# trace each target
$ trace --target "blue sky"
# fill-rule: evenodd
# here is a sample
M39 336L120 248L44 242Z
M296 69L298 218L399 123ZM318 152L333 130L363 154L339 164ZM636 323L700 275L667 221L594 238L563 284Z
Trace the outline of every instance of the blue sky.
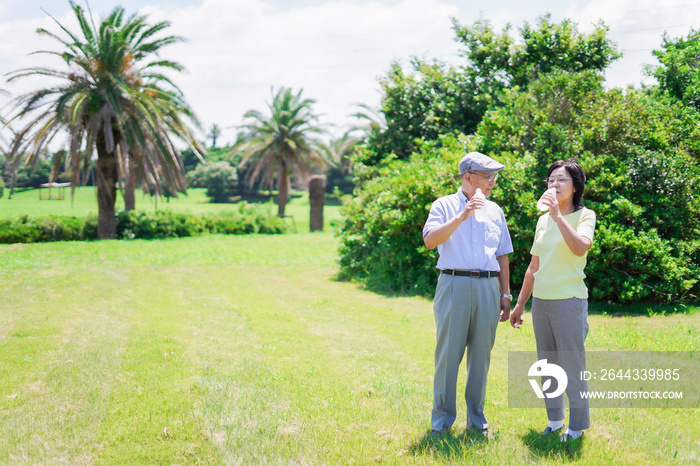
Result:
M517 27L548 12L556 22L571 17L585 33L601 18L610 29L610 35L624 53L624 57L610 67L606 77L609 88L653 82L642 74L643 63L656 63L650 52L659 47L665 30L672 38L686 35L692 27L700 27L700 1L684 0L576 0L493 0L489 2L438 0L316 0L291 1L268 0L91 0L90 5L94 14L105 14L119 3L130 13L146 13L153 22L167 20L172 23L171 32L187 38L188 42L164 49L164 56L182 63L189 71L174 78L207 129L214 123L226 128L222 140L231 141L247 109L264 110L273 87L286 86L304 90L304 96L317 100L317 111L324 114L325 121L336 125L336 134L353 121L349 116L359 103L377 106L379 102L378 78L385 74L393 59L406 63L413 56L459 64L459 46L454 42L450 18L455 17L465 26L479 19L486 19L499 29L507 23ZM68 26L73 25L68 0L0 0L0 73L37 65L61 66L58 62L48 63L45 56L29 54L40 49L56 49L57 43L34 34L42 26L58 33L58 28L41 8ZM16 95L40 85L36 80L0 82L0 87ZM9 98L0 96L0 105L4 105Z

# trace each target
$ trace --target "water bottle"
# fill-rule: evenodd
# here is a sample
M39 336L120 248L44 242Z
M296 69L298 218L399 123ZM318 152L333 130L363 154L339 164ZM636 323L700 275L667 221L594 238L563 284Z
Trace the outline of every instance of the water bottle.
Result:
M485 196L480 188L477 188L473 197L475 199L481 199L485 201ZM483 221L483 214L480 213L483 208L483 207L480 208L475 210L475 219L479 221Z

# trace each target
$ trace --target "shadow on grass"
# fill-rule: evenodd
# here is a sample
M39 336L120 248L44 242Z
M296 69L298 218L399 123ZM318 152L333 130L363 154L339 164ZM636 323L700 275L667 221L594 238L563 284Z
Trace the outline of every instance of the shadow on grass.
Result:
M278 193L254 192L243 192L241 194L231 197L227 203L237 203L243 201L248 203L261 204L272 202L277 205L278 199ZM342 206L342 200L333 195L325 194L324 205L329 206ZM293 200L303 198L304 194L297 192L292 192L288 194L288 203Z
M272 201L276 204L278 195L274 193L256 192L245 192L238 196L238 201L244 201L250 203L267 203ZM297 193L291 193L291 191L288 195L288 202L294 199L301 198L303 194Z
M655 303L618 304L594 303L589 308L589 315L600 315L614 317L646 317L667 316L675 314L690 314L700 312L700 301L690 301L686 303L665 304Z
M585 436L578 439L566 442L560 442L561 431L552 433L547 435L543 435L539 432L531 428L529 432L522 437L524 443L530 450L532 457L554 459L563 462L574 461L580 458L583 452L583 444Z
M347 271L343 270L341 265L341 270L331 278L337 282L345 282L354 283L362 289L381 296L388 298L421 297L432 300L434 296L435 283L437 282L438 272L433 272L435 276L434 282L428 288L429 292L424 293L408 290L398 291L388 286L379 279L371 277L361 278L357 278Z
M376 284L376 282L364 281L354 278L341 270L332 276L331 280L342 283L352 283L361 289L386 298L402 298L421 297L433 300L433 294L425 294L414 292L407 292L409 291L399 292Z
M473 451L485 449L489 442L496 441L499 437L497 434L492 440L480 432L468 431L462 431L458 433L452 430L437 434L433 434L428 432L410 446L408 450L412 454L416 456L424 455L441 457L449 461L462 459L465 453L470 450Z

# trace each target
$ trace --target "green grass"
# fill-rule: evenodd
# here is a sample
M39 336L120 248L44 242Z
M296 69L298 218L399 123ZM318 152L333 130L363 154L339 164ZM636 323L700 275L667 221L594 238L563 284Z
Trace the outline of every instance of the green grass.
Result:
M0 201L0 218L26 216L58 215L78 217L84 217L91 213L98 214L95 187L79 187L71 200L70 188L66 189L65 200L39 200L39 190L30 190L16 193L8 200L8 188ZM229 212L236 208L236 203L224 204L209 203L203 188L189 188L186 194L167 200L163 198L156 199L152 196L143 194L140 190L136 194L136 209L151 212L157 210L193 214L216 214ZM292 192L290 200L286 208L287 221L295 232L309 232L309 207L308 192ZM324 209L324 229L332 229L334 222L340 220L339 207L333 198L327 198L327 204ZM123 198L118 194L116 205L117 211L124 208ZM277 214L277 206L270 204L270 213Z
M583 441L566 446L536 434L547 423L544 409L508 409L507 386L508 350L534 350L533 331L528 319L519 331L500 325L489 376L486 412L497 438L489 442L464 434L464 401L458 405L459 416L453 432L434 439L427 435L431 410L434 332L431 301L422 298L379 296L351 283L335 281L337 239L330 233L301 233L281 236L202 237L152 241L59 243L0 246L0 464L468 464L691 464L700 458L698 409L593 409L592 426ZM636 317L608 315L592 310L588 350L631 349L700 350L699 309L690 307L685 313Z
M287 208L298 234L278 236L211 237L155 241L64 243L0 246L0 464L250 464L451 464L455 463L512 464L659 464L694 463L700 458L698 409L597 409L592 412L592 427L583 441L565 446L537 434L547 422L544 409L509 409L507 395L507 359L509 350L534 350L533 330L528 320L519 332L501 325L494 350L486 410L497 438L489 443L458 428L436 439L428 436L431 403L434 333L431 303L426 299L375 295L353 284L335 281L337 240L329 233L332 223L340 219L337 205L325 208L326 233L308 234L308 198L303 194L293 198ZM699 308L674 306L598 307L592 303L588 350L700 350ZM18 193L12 200L0 199L0 216L57 214L80 217L96 210L93 188L79 188L73 201L39 201L37 191ZM207 203L203 190L192 189L188 196L159 203L157 208L190 213L223 213L234 205ZM137 199L137 209L155 211L155 200L145 195ZM461 402L456 427L465 425L464 406Z

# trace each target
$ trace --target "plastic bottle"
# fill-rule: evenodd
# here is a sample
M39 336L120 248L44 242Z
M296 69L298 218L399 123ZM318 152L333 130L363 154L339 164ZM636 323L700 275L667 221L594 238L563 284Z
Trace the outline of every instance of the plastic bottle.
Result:
M551 193L552 195L556 196L556 189L554 188L548 188L543 194L537 202L537 208L542 211L546 211L549 210L549 207L543 203L543 199L546 195Z
M485 196L480 188L477 188L473 197L475 199L481 199L485 201ZM474 218L479 221L483 219L481 214L480 213L481 208L475 211L475 216Z

